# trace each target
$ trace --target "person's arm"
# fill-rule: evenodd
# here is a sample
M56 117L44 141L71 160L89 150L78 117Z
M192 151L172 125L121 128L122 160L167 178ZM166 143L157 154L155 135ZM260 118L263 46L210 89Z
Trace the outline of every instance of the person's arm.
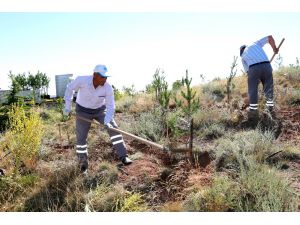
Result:
M114 94L112 87L109 85L107 85L106 90L105 103L106 101L106 110L107 108L106 114L104 120L104 124L110 123L114 116L115 111L115 107Z
M65 109L70 112L71 110L72 101L73 95L73 91L78 91L78 90L80 86L80 82L78 78L75 79L75 80L68 84L66 89L64 97L65 103Z
M244 59L242 59L242 64L246 73L248 72L249 68L249 67Z
M272 35L269 35L268 37L268 41L271 46L275 55L276 54L278 53L278 50L276 46L274 38L273 39Z

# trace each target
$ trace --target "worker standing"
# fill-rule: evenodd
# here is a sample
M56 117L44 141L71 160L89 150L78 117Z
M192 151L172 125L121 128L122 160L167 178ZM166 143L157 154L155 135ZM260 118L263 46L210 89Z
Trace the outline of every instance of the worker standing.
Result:
M117 129L117 125L113 119L115 111L115 104L113 88L107 81L107 67L104 65L96 65L93 75L89 76L79 76L73 81L67 85L64 98L65 102L64 115L70 115L73 93L74 91L78 92L76 100L76 114L81 117L90 120L96 119L100 123L105 125L108 131L113 146L117 153L119 158L124 165L128 165L132 163L127 154L127 150L122 135L109 129L113 127ZM88 168L88 159L87 136L92 122L89 122L76 118L76 139L77 137L76 151L81 172L86 172Z
M254 127L257 125L259 117L258 108L258 86L261 81L266 99L266 107L273 117L275 116L273 99L274 95L273 79L272 68L269 60L263 48L266 43L269 43L273 50L274 54L278 54L278 50L276 47L275 42L271 34L259 40L248 46L244 45L240 46L240 55L242 62L244 68L248 75L248 93L250 106L248 112L248 122L250 122L250 126Z

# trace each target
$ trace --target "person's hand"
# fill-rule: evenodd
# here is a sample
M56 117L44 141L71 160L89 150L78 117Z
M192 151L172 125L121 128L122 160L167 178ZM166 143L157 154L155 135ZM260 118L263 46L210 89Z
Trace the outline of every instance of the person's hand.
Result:
M71 111L71 110L64 108L63 113L64 116L69 116Z
M109 123L105 123L107 124L104 124L107 129L113 128L113 126Z
M273 50L274 54L278 54L278 50L279 52L278 48L274 48Z

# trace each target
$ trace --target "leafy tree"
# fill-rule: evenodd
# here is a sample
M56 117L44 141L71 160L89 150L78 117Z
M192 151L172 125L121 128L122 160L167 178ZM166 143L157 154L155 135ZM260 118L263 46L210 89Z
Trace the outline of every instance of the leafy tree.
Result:
M39 80L36 78L37 77L29 72L28 79L28 85L30 86L32 90L35 90L39 88L40 87Z
M27 78L25 73L21 74L20 73L15 76L15 80L20 86L22 91L28 90L28 83Z
M41 81L42 93L48 95L48 91L50 82L50 78L44 73L40 73L41 79Z
M10 92L8 96L8 103L11 104L19 101L18 100L17 94L21 89L21 87L19 83L17 82L16 77L10 70L8 76L11 81Z
M37 90L41 90L41 93L44 94L48 94L48 90L50 81L50 79L46 74L39 71L34 75L29 72L29 74L27 78L27 81L28 85L33 92L33 96L35 96L35 91Z

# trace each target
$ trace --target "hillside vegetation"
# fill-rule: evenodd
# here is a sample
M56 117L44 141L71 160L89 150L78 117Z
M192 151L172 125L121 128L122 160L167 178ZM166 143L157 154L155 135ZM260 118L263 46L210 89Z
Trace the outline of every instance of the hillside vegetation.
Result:
M270 117L263 106L265 102L261 85L259 93L260 122L254 130L242 125L247 116L246 109L248 105L247 88L247 77L243 75L234 77L228 87L228 80L216 79L206 84L194 85L187 71L182 80L174 82L171 88L160 71L156 71L152 83L148 85L143 93L136 93L131 89L126 89L122 92L115 88L116 106L115 119L121 129L141 137L168 147L169 151L159 149L140 143L136 140L124 137L130 156L135 162L128 166L120 166L105 128L93 123L88 138L88 145L90 166L88 176L81 174L77 165L75 150L75 117L65 118L62 114L62 99L49 100L37 105L32 102L1 106L0 111L1 124L0 161L0 211L86 211L109 212L186 211L218 212L223 211L254 211L275 212L300 211L300 66L291 65L274 71L276 119ZM188 149L191 151L175 152L176 149ZM230 99L228 99L228 91L230 86ZM191 120L193 135L191 140Z

